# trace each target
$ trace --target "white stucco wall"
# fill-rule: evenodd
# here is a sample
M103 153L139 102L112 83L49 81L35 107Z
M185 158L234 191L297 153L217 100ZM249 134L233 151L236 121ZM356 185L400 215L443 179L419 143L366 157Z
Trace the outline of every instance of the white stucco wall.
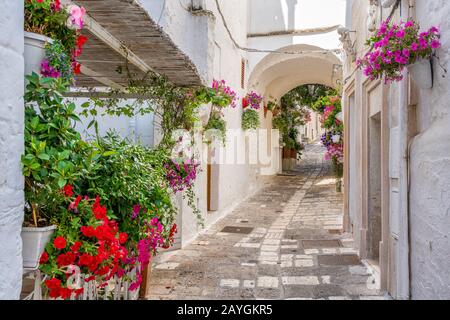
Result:
M24 71L23 50L24 46L23 27L23 1L7 1L2 4L2 13L0 17L0 67L0 299L18 299L21 291L22 275L22 244L20 234L23 221L23 206L24 202L23 189L23 179L21 171L20 158L23 151L23 135L24 117L23 98Z
M109 131L113 131L119 134L123 138L127 139L134 143L139 143L145 146L154 146L155 142L155 137L154 114L148 114L146 115L137 115L133 117L121 116L104 116L97 118L99 131L100 136L105 136ZM85 118L81 116L81 123L77 123L76 128L82 135L85 139L92 139L95 135L95 127L87 128L92 119L92 117ZM78 112L82 112L81 104L90 101L86 98L69 99L76 103ZM132 104L133 100L124 100L121 104L125 106L128 103Z
M450 266L450 132L448 128L450 121L450 79L448 73L444 79L442 73L435 60L435 82L432 90L423 90L419 91L418 114L419 134L414 140L411 153L411 193L410 197L411 231L412 299L450 299L450 278L449 274ZM424 30L434 25L441 29L443 46L437 52L442 64L449 70L450 50L450 2L443 0L417 0L416 5L416 11L417 19Z
M430 90L421 90L416 87L408 88L408 80L388 86L386 99L389 116L389 131L390 185L388 185L390 195L389 212L389 266L390 272L388 288L394 298L403 299L430 299L450 299L450 280L448 273L450 266L450 193L450 135L448 128L450 113L448 102L450 95L450 82L447 75L443 78L443 72L434 59L434 87ZM354 222L356 243L363 245L359 232L361 225L363 202L368 196L361 193L361 183L364 179L362 163L361 147L365 142L361 140L364 123L360 110L365 103L363 82L367 79L358 71L354 72L354 64L346 64L344 78L349 77L345 87L351 92L353 79L355 88L355 108L350 108L351 115L349 124L352 142L350 146L350 172L349 209ZM418 0L410 2L411 6L408 11L408 1L402 1L402 10L397 10L394 19L407 19L408 14L412 14L425 31L434 24L441 28L443 47L437 51L442 65L448 69L450 54L450 24L448 17L450 10L450 2L441 0ZM358 32L352 36L360 58L364 53L364 42L367 37L366 24L369 0L349 1L348 27ZM415 135L411 140L409 165L407 158L408 138ZM386 17L391 9L383 9L383 17Z
M299 30L317 28L325 28L337 25L345 25L346 4L345 0L316 0L312 1L306 0L250 0L250 33L254 34L289 30ZM249 38L248 44L250 48L269 50L276 50L291 45L305 44L319 47L326 50L332 50L341 47L337 31L319 34L301 35L294 36L290 35L263 37L255 37ZM250 56L250 68L253 69L268 53L257 53Z
M139 0L155 21L159 21L160 26L167 32L176 45L193 61L207 85L211 83L213 79L224 79L242 98L247 92L247 88L241 89L241 59L247 59L247 53L236 48L229 37L215 4L214 0L196 0L193 4L211 12L204 15L194 15L186 10L191 4L190 0L173 1L153 0ZM207 212L207 175L206 164L203 169L196 182L197 203L204 216L206 228L228 213L240 202L259 188L258 168L243 164L222 164L214 169L214 188L217 192L217 199L218 207L216 211ZM247 1L237 0L220 0L219 2L227 24L236 41L242 46L247 46L248 6ZM189 207L184 203L181 210L182 218L182 236L183 244L189 243L201 231L198 227ZM230 109L225 111L225 118L229 129L235 129L240 130L241 126L242 109L239 102L237 109ZM206 121L210 111L206 110L202 114L202 119ZM244 142L244 132L240 131L238 141ZM226 150L231 150L231 144L227 144Z

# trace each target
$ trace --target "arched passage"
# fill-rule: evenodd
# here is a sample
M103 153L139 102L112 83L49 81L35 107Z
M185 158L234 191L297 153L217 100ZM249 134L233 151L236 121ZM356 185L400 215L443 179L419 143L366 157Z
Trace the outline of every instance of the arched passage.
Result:
M342 82L342 62L336 54L320 47L304 44L297 44L283 47L259 60L253 62L254 66L250 75L249 82L249 89L254 90L264 96L266 105L270 100L276 100L280 101L284 95L299 86L309 84L318 84L337 89ZM281 149L276 140L278 139L276 134L271 131L273 117L270 115L263 120L262 127L269 130L271 137L268 137L267 152L272 155L272 164L268 172L273 174L281 171L282 163Z
M313 83L320 84L335 88L341 83L342 75L341 61L333 52L327 51L319 47L303 44L292 45L281 48L276 52L269 54L257 63L252 72L249 81L249 86L268 97L272 97L278 99L291 90L301 85ZM293 53L302 51L302 53L295 54ZM287 54L286 52L292 52L293 54Z

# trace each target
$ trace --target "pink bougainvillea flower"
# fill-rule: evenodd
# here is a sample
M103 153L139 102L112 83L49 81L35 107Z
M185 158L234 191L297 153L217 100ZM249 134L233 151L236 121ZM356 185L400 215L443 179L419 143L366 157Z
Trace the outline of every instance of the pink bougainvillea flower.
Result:
M433 49L437 49L441 47L441 44L439 40L434 40L431 42L431 46Z
M42 76L52 78L59 78L61 75L61 73L56 69L50 65L49 61L45 59L41 63L41 72Z
M68 20L68 25L78 30L82 29L84 24L84 17L86 13L86 11L84 7L80 7L76 5L70 5L67 9L70 15L69 19Z

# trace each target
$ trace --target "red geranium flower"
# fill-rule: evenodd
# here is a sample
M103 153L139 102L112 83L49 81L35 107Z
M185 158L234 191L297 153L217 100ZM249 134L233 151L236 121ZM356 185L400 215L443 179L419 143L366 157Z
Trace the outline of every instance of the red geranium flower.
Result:
M105 206L101 206L99 196L97 196L95 201L92 207L92 211L97 220L104 220L108 217L107 216L106 214L107 210Z
M81 64L77 62L74 62L73 65L73 71L75 75L77 75L81 73Z
M54 244L53 242L55 248L61 250L65 248L67 243L65 239L63 237L59 236L56 239L55 237Z
M85 253L86 254L81 255L79 259L79 265L82 266L88 266L93 263L94 257L90 255Z
M56 278L53 278L45 281L45 285L50 289L57 289L61 287L61 282L60 280Z
M70 298L71 294L72 294L72 290L68 288L62 288L59 290L59 294L62 299L66 299Z
M76 253L78 252L82 244L81 242L75 242L71 247L71 251L75 252Z
M77 39L76 45L80 50L84 46L88 39L87 37L83 35L79 35Z
M69 210L73 210L77 209L80 202L81 202L82 198L80 195L78 195L75 201L70 204L69 206Z
M124 244L127 240L128 238L128 234L126 233L120 233L119 236L119 240L120 244Z
M43 252L40 258L40 259L39 263L42 264L46 264L48 262L49 256L47 253L48 252Z
M59 267L62 267L70 265L74 263L76 257L74 253L70 252L67 252L69 253L59 255L56 260Z
M82 226L80 230L81 232L84 236L89 238L95 236L95 229L91 226Z
M51 289L49 292L49 297L55 299L56 299L60 297L60 293L61 289L59 288L54 288L56 289Z
M63 193L68 197L72 197L74 193L73 191L73 187L69 184L67 184L63 189Z

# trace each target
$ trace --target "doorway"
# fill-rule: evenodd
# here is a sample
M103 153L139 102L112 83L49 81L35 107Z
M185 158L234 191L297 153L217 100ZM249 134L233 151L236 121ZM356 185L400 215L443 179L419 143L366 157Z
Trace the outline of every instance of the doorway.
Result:
M380 254L380 243L382 240L382 167L381 120L381 112L378 112L369 119L369 134L368 138L369 144L369 154L368 173L370 182L368 186L368 238L367 249L368 259L372 260L379 266Z

